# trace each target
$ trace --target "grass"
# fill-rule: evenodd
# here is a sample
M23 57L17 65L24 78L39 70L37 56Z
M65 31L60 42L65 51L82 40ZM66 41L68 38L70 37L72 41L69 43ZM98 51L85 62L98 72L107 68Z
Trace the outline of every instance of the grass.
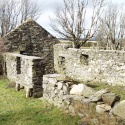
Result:
M9 81L6 79L0 78L0 125L39 125L78 125L79 117L75 116L71 116L67 114L64 114L61 110L57 108L52 105L48 104L47 102L43 100L43 101L37 99L31 98L27 98L26 99L24 90L18 91L17 93L13 87L13 84L11 87L10 85L8 86Z

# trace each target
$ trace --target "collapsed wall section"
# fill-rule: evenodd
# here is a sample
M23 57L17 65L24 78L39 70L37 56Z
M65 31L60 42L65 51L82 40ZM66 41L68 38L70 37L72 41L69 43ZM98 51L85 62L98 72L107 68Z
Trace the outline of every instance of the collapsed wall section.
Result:
M54 65L55 69L58 73L62 73L74 80L84 82L95 82L104 83L112 85L125 85L125 51L114 51L108 50L110 51L98 50L84 49L80 49L70 48L70 45L64 44L58 44L54 45Z
M85 122L87 118L87 123L94 124L98 124L100 125L102 122L107 125L111 124L118 124L119 125L119 119L121 120L120 117L125 119L125 117L124 112L120 113L119 110L124 111L124 110L125 107L123 105L121 109L120 104L124 105L125 101L118 102L120 98L117 94L108 92L108 89L103 89L96 92L96 91L84 84L79 84L68 79L67 78L64 74L49 74L43 76L43 98L58 107L62 109L67 113L71 113L73 115L79 115ZM114 112L115 116L113 114ZM116 116L121 116L119 117ZM119 109L118 107L119 105Z
M33 96L38 95L39 92L41 95L39 96L42 96L42 82L43 76L45 71L44 60L43 58L39 57L31 56L27 56L19 54L9 53L5 53L4 56L4 70L6 75L8 79L15 82L16 83L21 85L25 87L25 86L29 87L27 86L32 86L33 90Z

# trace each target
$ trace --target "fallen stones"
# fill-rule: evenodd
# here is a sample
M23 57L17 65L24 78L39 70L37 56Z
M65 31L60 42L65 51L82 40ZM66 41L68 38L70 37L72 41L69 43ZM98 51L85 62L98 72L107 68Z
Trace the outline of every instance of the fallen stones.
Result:
M91 95L95 93L95 92L92 88L85 86L87 85L81 84L77 84L79 85L74 85L70 92L70 94L84 96L85 97L89 97Z
M90 97L90 98L92 102L96 102L102 99L102 95L108 92L108 90L107 89L103 89L99 91L98 91L91 96Z
M120 102L115 105L112 111L115 115L119 116L124 119L125 119L125 100L124 100Z
M112 106L116 103L115 102L119 101L120 99L120 97L114 93L106 93L102 95L102 98L103 102L104 102L109 105Z
M106 104L100 104L102 105L97 105L96 108L96 112L102 114L107 111L111 110L111 106L110 106Z
M60 76L60 79L64 78L64 74L62 78L60 75L53 74L55 75L44 75L43 78L43 98L47 99L48 101L53 102L55 106L61 107L68 113L77 114L81 117L89 117L89 113L92 114L103 114L109 116L114 114L124 119L125 119L125 101L123 101L117 104L114 103L117 103L120 99L120 97L114 93L111 93L107 90L109 89L103 89L99 91L96 92L91 88L81 83L80 84L76 84L71 81L62 80L64 81L57 80L58 77L56 76ZM108 115L107 114L108 112Z

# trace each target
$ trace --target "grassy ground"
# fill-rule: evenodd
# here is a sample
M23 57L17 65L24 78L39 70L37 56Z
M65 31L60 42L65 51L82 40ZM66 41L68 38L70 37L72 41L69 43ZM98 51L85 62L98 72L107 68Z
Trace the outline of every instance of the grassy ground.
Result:
M32 98L25 98L25 95L24 90L19 91L21 92L16 92L12 85L8 85L8 80L1 78L0 79L0 125L77 125L79 120L79 118L78 117L74 117L63 113L57 108L47 103L47 102Z

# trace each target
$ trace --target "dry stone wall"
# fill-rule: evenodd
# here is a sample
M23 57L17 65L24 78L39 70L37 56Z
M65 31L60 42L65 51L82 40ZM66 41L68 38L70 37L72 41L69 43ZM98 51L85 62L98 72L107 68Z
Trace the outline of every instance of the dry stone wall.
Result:
M56 106L62 108L66 113L70 113L73 115L78 115L84 119L90 119L86 121L94 125L103 125L101 124L110 125L123 125L118 121L125 119L124 110L125 110L124 103L125 105L125 100L124 100L120 102L120 98L117 94L108 92L108 89L103 89L99 91L96 91L86 85L82 83L83 84L76 83L67 78L65 75L59 74L49 74L43 76L43 98L47 100L51 103L52 103ZM76 86L78 87L76 90Z
M44 59L40 57L28 56L23 55L19 54L9 53L5 53L4 56L4 68L5 74L8 76L6 77L12 81L17 82L15 83L19 84L23 86L32 86L33 90L33 96L35 96L39 94L39 96L42 96L43 91L42 88L42 82L44 71Z
M33 56L43 57L45 62L45 73L52 73L54 72L53 55L53 45L57 43L59 43L59 41L42 27L33 20L31 19L29 19L18 27L11 31L11 32L4 36L5 46L6 44L6 51L9 52L17 52L24 55Z
M84 82L96 82L108 84L113 85L124 85L125 87L125 51L114 51L108 50L110 51L100 50L81 49L79 49L71 48L71 46L66 44L58 44L54 45L54 65L55 69L58 73L62 73L74 80Z
M117 94L113 93L110 93L108 89L103 89L99 91L96 91L86 85L82 83L78 83L74 82L69 79L63 74L49 74L43 76L43 98L54 104L54 105L63 109L66 113L70 113L73 115L78 115L83 118L84 121L88 120L87 122L93 125L101 125L102 123L106 125L123 125L121 124L120 124L119 120L123 120L124 122L125 117L124 112L125 108L124 103L125 105L125 100L124 100L120 102L120 98ZM115 113L115 117L114 115Z
M54 104L60 107L64 106L65 104L66 95L69 95L69 92L71 88L72 84L72 82L71 81L67 81L65 75L57 74L47 74L49 75L44 75L43 78L43 97L49 101L52 102L54 102Z

